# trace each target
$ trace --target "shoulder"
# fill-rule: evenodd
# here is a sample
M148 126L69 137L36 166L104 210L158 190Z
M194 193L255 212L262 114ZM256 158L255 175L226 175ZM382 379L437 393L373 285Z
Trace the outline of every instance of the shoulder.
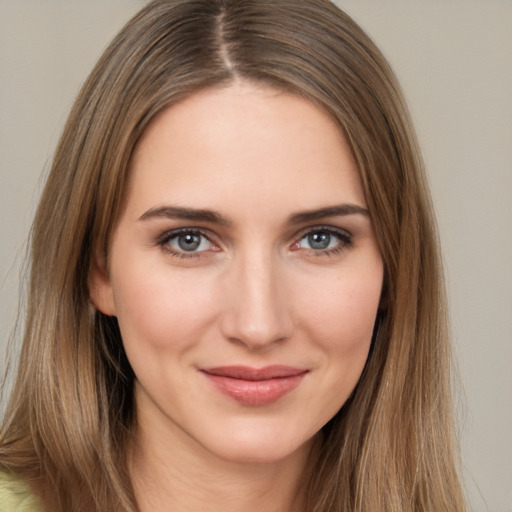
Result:
M0 512L37 512L41 510L37 499L31 492L27 484L11 473L4 471L0 468Z

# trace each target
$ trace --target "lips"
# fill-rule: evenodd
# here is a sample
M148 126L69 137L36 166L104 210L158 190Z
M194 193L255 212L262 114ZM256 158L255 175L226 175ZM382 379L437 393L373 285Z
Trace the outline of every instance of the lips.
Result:
M245 366L227 366L202 369L201 371L218 390L243 405L252 406L263 406L275 402L295 389L309 371L302 368L278 365L261 368L253 368Z

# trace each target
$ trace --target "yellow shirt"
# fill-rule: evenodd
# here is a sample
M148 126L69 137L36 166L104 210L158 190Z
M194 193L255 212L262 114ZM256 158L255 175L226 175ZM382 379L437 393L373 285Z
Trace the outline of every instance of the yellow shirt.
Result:
M0 512L41 512L41 508L36 497L31 493L27 484L12 474L0 470Z

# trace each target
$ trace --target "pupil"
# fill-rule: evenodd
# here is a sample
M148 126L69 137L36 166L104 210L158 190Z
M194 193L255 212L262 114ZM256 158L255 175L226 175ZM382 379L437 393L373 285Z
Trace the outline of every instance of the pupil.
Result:
M329 246L330 242L331 234L323 232L318 232L320 233L316 233L308 235L308 241L310 245L314 249L325 249Z
M200 235L189 234L179 236L178 240L178 244L181 249L185 251L192 251L198 248L200 244Z

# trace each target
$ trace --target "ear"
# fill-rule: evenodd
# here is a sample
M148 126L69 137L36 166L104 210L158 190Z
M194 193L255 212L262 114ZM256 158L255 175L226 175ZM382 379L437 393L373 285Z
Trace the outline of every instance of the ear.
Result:
M107 316L116 316L116 311L113 291L110 278L107 267L106 258L103 253L97 250L95 253L91 268L89 273L88 282L90 300L97 309Z

